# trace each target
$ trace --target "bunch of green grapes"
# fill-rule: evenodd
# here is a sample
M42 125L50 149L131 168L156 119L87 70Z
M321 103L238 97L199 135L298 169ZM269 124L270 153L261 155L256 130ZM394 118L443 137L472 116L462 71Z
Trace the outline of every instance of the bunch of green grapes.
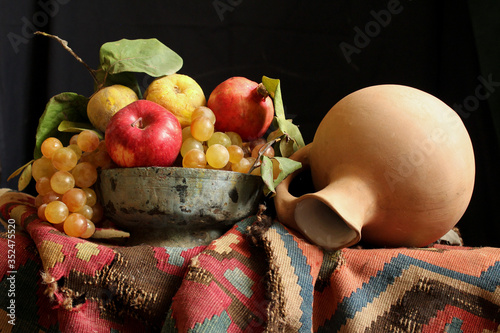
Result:
M260 162L255 163L260 153L271 158L274 157L274 149L270 146L261 152L267 142L263 137L249 142L242 142L242 138L238 133L232 132L216 132L214 128L215 126L216 118L212 110L205 106L201 106L194 110L192 114L190 126L184 127L182 133L183 143L181 147L182 166L188 168L205 168L223 170L228 170L237 172L248 173L253 165Z
M95 230L95 224L103 219L103 208L98 201L95 192L92 188L98 177L97 169L111 167L111 160L105 149L104 141L101 141L96 133L88 129L73 136L70 141L68 146L63 146L60 140L54 137L50 137L44 140L41 146L42 157L35 160L32 165L32 176L36 183L36 190L38 194L35 200L39 218L49 222L68 235L75 237L88 238L92 236Z

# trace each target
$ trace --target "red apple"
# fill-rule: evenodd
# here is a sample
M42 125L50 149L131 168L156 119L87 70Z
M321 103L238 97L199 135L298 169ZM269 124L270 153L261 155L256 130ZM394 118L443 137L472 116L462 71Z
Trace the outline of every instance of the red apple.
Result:
M146 100L138 100L128 105L117 112L110 120L106 128L105 135L106 148L111 158L120 167L171 166L178 156L182 143L182 131L181 126L178 120L170 111L156 103Z
M207 105L214 113L216 117L215 130L225 132L235 132L239 134L244 141L250 141L262 137L270 126L274 116L274 108L272 99L269 96L263 85L243 77L232 77L221 83L213 90L208 99Z

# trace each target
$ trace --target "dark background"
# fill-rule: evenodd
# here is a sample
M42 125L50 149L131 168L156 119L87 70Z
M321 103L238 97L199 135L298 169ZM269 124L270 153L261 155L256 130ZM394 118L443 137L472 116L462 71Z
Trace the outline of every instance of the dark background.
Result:
M306 142L311 142L318 124L329 109L342 97L355 90L372 84L393 83L409 85L433 94L457 110L461 104L466 111L460 114L469 132L475 149L477 170L475 191L469 208L459 224L467 246L500 246L499 186L500 72L499 22L500 4L495 0L472 1L460 0L436 1L432 0L336 1L313 2L299 1L212 0L206 1L92 1L58 0L9 1L1 0L0 23L0 129L1 187L17 188L17 179L7 182L8 175L32 158L37 122L49 98L59 93L69 91L90 97L93 91L93 81L85 68L53 40L32 34L35 29L54 34L68 41L70 47L93 68L97 68L99 47L104 43L121 39L156 38L179 54L185 61L180 72L195 78L208 96L217 84L232 76L244 76L258 82L263 75L280 79L286 113L300 126ZM476 104L476 90L482 80L490 81L490 95ZM347 58L341 48L342 42L358 49ZM361 41L358 31L367 29L371 37ZM140 84L144 90L152 79L140 76ZM385 20L377 23L376 16Z

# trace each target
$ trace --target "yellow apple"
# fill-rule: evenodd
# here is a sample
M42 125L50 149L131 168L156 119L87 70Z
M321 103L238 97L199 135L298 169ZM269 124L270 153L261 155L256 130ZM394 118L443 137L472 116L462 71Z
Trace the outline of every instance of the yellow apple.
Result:
M105 87L99 90L91 97L87 106L87 116L94 127L104 133L107 125L114 114L121 109L133 102L139 100L137 95L131 88L118 84Z
M191 123L191 114L197 107L206 105L206 101L204 93L199 84L193 79L186 75L177 73L155 79L148 87L144 94L145 99L149 100L161 105L175 115L183 128L187 126Z

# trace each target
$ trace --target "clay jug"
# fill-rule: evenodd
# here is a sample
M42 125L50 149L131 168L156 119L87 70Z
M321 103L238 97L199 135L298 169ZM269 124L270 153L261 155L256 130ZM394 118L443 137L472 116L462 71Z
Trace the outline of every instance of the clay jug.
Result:
M378 85L365 88L349 94L334 105L319 124L312 143L297 151L291 158L302 162L303 168L286 178L276 189L275 203L278 219L284 224L299 231L312 242L326 249L331 250L352 246L362 239L373 245L388 247L422 247L436 241L456 225L468 206L474 186L475 168L473 149L467 130L455 111L434 96L414 88L398 85ZM289 193L290 182L306 168L310 168L313 185L316 192L296 197Z

